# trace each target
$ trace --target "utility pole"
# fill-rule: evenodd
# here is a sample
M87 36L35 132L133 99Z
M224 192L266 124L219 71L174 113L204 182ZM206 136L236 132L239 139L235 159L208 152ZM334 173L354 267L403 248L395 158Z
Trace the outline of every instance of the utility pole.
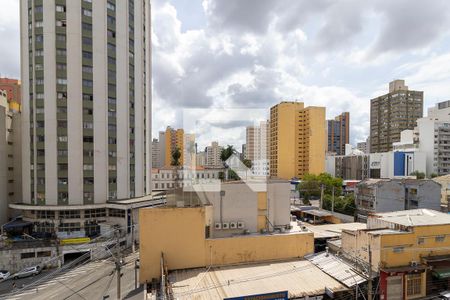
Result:
M370 239L369 241L368 249L369 261L369 270L368 287L368 300L372 300L373 297L372 292L373 285L372 272L372 253L370 243Z
M116 265L117 287L117 299L120 300L121 300L121 266L120 247L120 235L118 230L116 233L117 234L116 243L116 257L115 261Z

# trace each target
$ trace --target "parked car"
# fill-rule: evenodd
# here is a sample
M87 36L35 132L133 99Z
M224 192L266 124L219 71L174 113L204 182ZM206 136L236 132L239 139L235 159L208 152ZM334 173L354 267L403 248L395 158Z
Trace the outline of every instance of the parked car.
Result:
M443 291L445 292L441 292L440 295L440 299L448 299L446 300L450 299L450 291Z
M9 272L6 270L0 270L0 280L5 280L10 276L10 272Z
M21 278L29 277L30 276L34 276L40 274L42 270L40 266L34 266L25 269L13 275L14 279Z

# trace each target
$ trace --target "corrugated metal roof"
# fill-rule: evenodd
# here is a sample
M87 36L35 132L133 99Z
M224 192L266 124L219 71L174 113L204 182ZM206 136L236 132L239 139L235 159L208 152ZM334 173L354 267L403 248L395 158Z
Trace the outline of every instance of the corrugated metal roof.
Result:
M315 225L304 222L301 224L314 233L314 238L325 238L340 237L343 230L353 230L366 229L367 225L364 223L357 223L359 222L351 223L329 224L319 225Z
M444 213L429 209L413 209L415 210L395 211L396 212L378 213L374 214L368 218L373 218L380 219L384 221L405 226L414 226L437 225L441 225L450 224L450 215Z
M315 254L305 257L311 262L318 267L323 271L337 280L342 283L349 288L366 281L366 279L354 270L352 266L338 257L330 253L322 252L324 253Z
M325 287L334 291L346 290L346 287L322 271L309 261L305 260L293 261L265 263L246 265L211 268L208 273L204 268L174 271L169 275L169 279L172 284L175 299L222 299L228 297L233 297L289 290L289 297L295 297L319 295L324 294Z

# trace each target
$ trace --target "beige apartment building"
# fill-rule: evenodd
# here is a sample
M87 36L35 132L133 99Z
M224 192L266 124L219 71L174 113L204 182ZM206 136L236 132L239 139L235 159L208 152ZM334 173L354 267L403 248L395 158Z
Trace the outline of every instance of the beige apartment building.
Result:
M325 171L325 154L327 147L326 143L327 139L326 132L325 107L305 107L303 102L281 102L270 109L270 176L285 179L290 179L294 177L301 178L307 173L319 174Z
M404 80L395 80L389 83L389 93L378 97L371 100L370 135L370 153L387 152L393 150L393 142L400 142L400 134L403 130L412 129L416 126L416 120L423 117L423 91L417 91L409 90Z

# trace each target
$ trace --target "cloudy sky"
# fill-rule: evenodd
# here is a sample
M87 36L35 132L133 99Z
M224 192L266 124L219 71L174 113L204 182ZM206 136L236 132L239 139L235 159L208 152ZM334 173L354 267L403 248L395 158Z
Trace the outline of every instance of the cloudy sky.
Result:
M388 81L399 78L405 79L409 88L425 91L425 109L440 101L450 99L450 1L442 0L413 1L409 0L377 0L371 1L345 0L153 0L153 135L168 125L179 127L187 123L187 116L198 119L196 130L197 138L201 147L213 140L238 146L245 140L245 124L267 117L270 106L282 100L299 100L308 105L326 106L328 119L344 111L351 111L351 139L353 143L364 140L369 130L369 99L387 91ZM19 77L18 0L0 0L0 73L4 76Z

